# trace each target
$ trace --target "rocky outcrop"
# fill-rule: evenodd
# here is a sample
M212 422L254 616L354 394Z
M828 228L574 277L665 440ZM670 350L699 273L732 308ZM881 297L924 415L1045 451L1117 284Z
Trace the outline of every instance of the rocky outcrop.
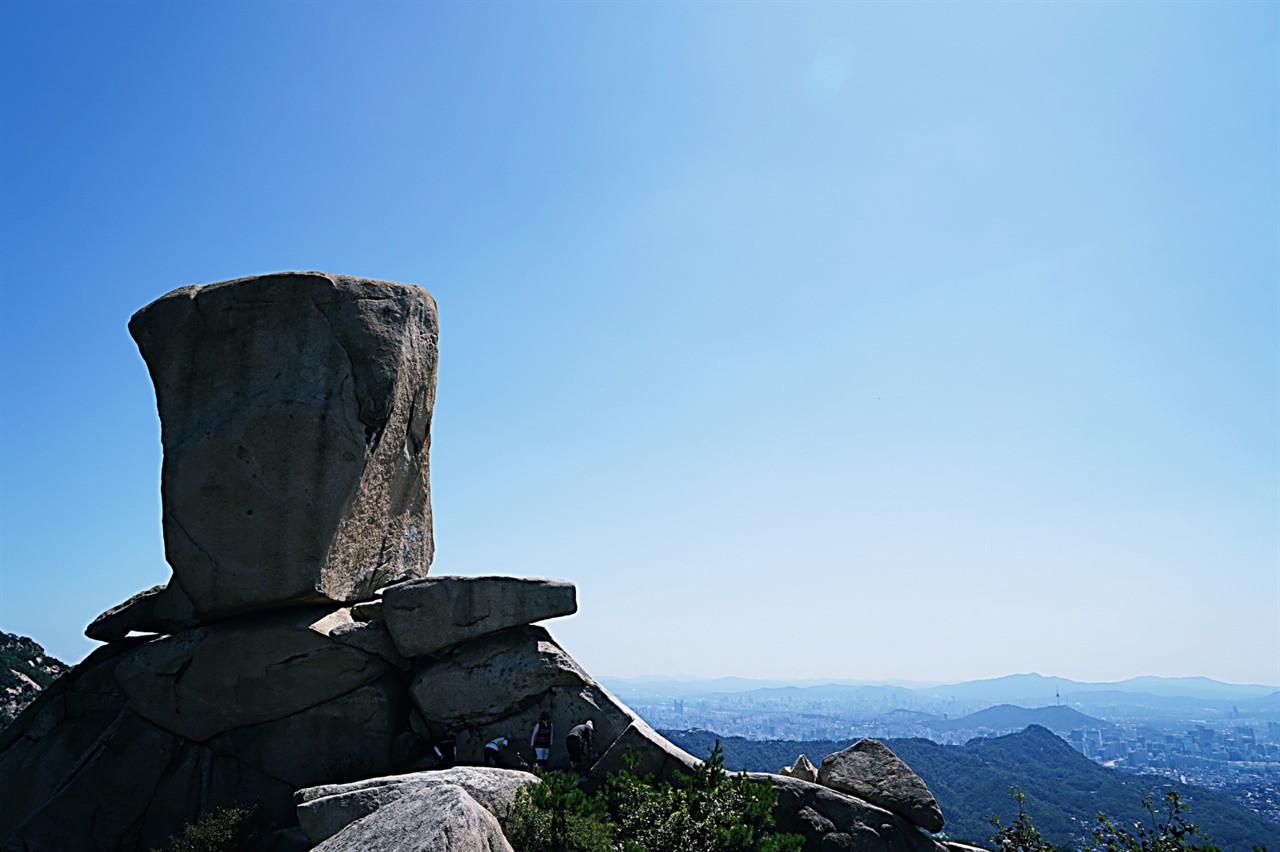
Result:
M324 850L509 851L494 814L504 814L529 773L464 767L434 772L433 745L452 729L458 764L479 763L484 743L503 735L512 741L502 758L512 768L534 762L528 736L541 714L549 714L556 732L549 769L569 768L564 735L588 719L594 727L592 780L624 768L666 779L697 764L601 687L535 622L576 612L576 589L567 581L500 577L425 577L433 549L427 474L437 346L435 303L420 288L316 273L289 273L179 289L140 311L129 324L154 380L162 423L165 548L174 577L99 616L86 633L109 643L52 684L0 734L0 850L125 850L159 848L185 824L221 807L253 803L267 839L257 852L292 852L315 842ZM769 777L780 791L778 814L784 828L805 831L810 848L938 852L930 840L894 812L905 794L869 785L889 809L794 778Z
M426 574L433 552L427 457L436 375L438 322L434 300L420 287L319 273L285 273L177 289L137 312L129 324L155 385L163 442L162 495L166 558L201 618L219 617L288 603L365 600L380 586Z
M861 739L845 750L825 756L819 770L818 780L820 784L861 798L892 811L930 832L942 831L944 819L934 797L922 780L886 746L874 739Z
M773 814L779 831L801 834L805 839L804 852L946 852L945 847L927 836L901 816L857 797L836 791L824 786L789 777L765 773L748 773L749 777L770 782L779 796Z
M29 638L0 632L0 729L11 722L17 714L70 667L45 653L45 649Z
M577 610L575 586L569 582L542 578L441 576L401 583L385 591L381 615L398 649L406 657L427 656L460 642L551 618L573 614Z

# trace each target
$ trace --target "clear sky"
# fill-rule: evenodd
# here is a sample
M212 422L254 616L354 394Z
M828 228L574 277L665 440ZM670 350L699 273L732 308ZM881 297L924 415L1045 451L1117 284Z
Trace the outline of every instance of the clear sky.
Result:
M1097 681L1154 673L1280 685L1280 3L1152 3L12 3L0 8L0 630L29 635L69 662L94 647L80 632L99 612L168 577L160 535L159 428L151 385L125 324L135 310L177 286L287 269L319 270L421 284L438 299L443 335L432 456L437 555L433 573L547 575L577 582L581 613L548 626L593 674L957 680L1031 671Z

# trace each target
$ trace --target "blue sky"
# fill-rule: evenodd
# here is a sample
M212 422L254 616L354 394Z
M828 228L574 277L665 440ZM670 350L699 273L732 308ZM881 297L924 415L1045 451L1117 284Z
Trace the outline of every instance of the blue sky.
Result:
M135 310L177 286L287 269L316 269L425 285L439 302L443 337L432 458L438 573L553 575L578 583L581 613L550 628L592 673L955 681L1031 670L1090 681L1156 673L1280 685L1280 5L1272 3L514 3L9 3L0 14L0 630L33 636L58 657L77 661L94 645L79 634L96 614L168 576L160 535L159 429L151 386L125 325Z

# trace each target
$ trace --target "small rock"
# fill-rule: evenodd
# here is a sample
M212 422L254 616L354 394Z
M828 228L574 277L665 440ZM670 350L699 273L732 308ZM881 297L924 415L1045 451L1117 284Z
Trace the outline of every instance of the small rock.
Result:
M800 754L792 766L781 769L778 774L788 777L792 777L806 782L816 783L818 779L818 769L807 758L804 754Z

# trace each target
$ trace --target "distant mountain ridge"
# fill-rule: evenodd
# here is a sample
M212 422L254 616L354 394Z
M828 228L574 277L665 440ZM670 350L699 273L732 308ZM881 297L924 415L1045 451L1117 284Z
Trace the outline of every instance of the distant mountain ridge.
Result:
M939 698L979 698L997 703L1052 703L1056 697L1087 693L1107 693L1149 695L1158 698L1196 698L1223 701L1244 701L1280 697L1280 686L1255 684L1233 684L1202 677L1173 677L1141 676L1113 682L1085 682L1034 673L1022 673L993 678L938 685L905 681L892 683L837 679L778 680L731 677L712 679L682 679L656 675L627 678L605 676L599 679L609 690L622 694L641 692L680 692L688 695L793 690L814 694L853 690L888 693L903 692Z
M924 739L887 739L882 741L924 780L937 799L946 820L945 832L952 838L989 846L986 840L993 830L987 816L997 813L1007 826L1018 811L1009 791L1012 786L1026 794L1026 810L1048 841L1056 845L1071 845L1092 832L1098 812L1108 813L1119 824L1129 824L1144 817L1141 807L1142 793L1177 789L1191 809L1191 819L1222 849L1247 852L1254 844L1280 850L1280 825L1247 809L1223 793L1174 783L1160 777L1128 775L1093 763L1045 727L1033 725L1018 733L989 738L974 738L962 746L943 745ZM775 772L803 753L816 764L826 755L847 747L854 741L815 741L749 740L739 737L722 737L707 730L662 731L663 735L692 754L705 755L710 745L719 739L724 750L726 769Z

